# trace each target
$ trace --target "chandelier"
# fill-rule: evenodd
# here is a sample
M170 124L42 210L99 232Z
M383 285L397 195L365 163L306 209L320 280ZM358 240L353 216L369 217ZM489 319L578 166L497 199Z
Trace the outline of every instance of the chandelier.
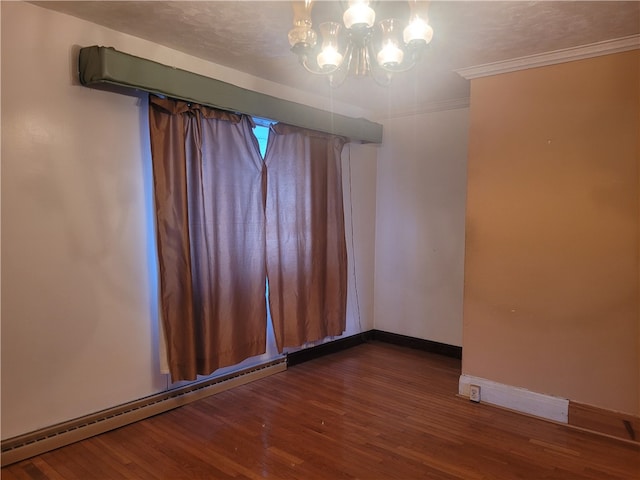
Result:
M337 86L343 83L348 75L359 76L371 76L377 83L385 86L390 84L393 74L409 70L416 65L433 36L433 30L429 24L426 12L428 2L409 1L410 10L408 22L389 16L376 21L375 3L368 0L351 0L342 3L345 7L341 23L334 21L323 21L315 30L312 21L313 0L293 1L293 27L289 32L288 37L292 52L296 54L304 68L311 73L328 76L330 86Z

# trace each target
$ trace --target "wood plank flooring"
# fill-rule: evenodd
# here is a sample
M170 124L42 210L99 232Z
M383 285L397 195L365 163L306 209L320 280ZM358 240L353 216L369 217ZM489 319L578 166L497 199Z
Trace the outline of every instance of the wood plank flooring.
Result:
M640 479L640 447L469 401L456 396L460 365L459 360L383 343L372 342L292 367L287 371L199 401L192 404L1 469L2 480L31 479L279 479L329 480L351 479L593 479Z

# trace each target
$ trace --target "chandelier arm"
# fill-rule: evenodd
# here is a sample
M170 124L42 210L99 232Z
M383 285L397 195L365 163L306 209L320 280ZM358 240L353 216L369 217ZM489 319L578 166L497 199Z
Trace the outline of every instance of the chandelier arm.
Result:
M303 67L310 73L317 75L321 75L326 76L334 73L340 68L328 69L320 69L319 67L315 67L310 64L308 57L305 55L298 58Z
M344 73L344 69L343 66L329 70L321 70L315 69L309 65L307 58L301 58L300 63L302 64L306 71L312 74L320 76L324 76L328 78L330 86L335 87L340 86L346 79L348 75ZM343 73L338 77L334 76L338 71Z
M370 73L371 78L373 78L374 82L380 86L387 87L391 84L393 76L393 72L390 71L378 66L376 62L376 65L371 68Z
M406 62L404 62L396 67L392 68L388 68L382 65L377 64L377 61L376 64L377 68L381 69L385 71L393 74L398 73L402 73L410 70L415 67L417 63L415 60L414 61L405 63Z
M390 75L386 75L383 82L377 75L372 74L373 79L376 84L383 87L387 87L391 85L392 79ZM391 72L386 72L389 73Z
M395 73L402 73L410 70L414 68L418 63L421 60L424 50L429 47L423 47L418 50L409 50L408 52L405 47L405 53L409 54L405 56L405 60L409 55L409 59L405 61L393 68L388 68L376 62L376 66L388 72Z

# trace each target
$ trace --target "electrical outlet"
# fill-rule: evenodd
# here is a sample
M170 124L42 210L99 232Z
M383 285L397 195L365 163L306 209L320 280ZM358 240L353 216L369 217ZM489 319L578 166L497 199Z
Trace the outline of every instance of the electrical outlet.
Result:
M481 399L480 386L474 385L470 385L469 388L469 398L472 402L476 402L476 403L480 402Z

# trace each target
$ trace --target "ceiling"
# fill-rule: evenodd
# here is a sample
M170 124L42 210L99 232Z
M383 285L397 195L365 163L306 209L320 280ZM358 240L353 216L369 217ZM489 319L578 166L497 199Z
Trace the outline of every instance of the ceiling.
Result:
M469 82L455 73L456 69L633 35L640 33L640 2L592 1L505 1L432 1L429 7L429 19L435 33L427 53L415 69L396 75L390 87L380 87L370 78L349 78L341 87L329 88L326 79L306 72L290 49L286 36L292 24L291 2L284 1L45 1L32 3L68 14L181 51L188 54L262 78L360 107L383 116L387 112L413 111L469 97ZM340 9L340 2L318 2L314 8L322 10Z

